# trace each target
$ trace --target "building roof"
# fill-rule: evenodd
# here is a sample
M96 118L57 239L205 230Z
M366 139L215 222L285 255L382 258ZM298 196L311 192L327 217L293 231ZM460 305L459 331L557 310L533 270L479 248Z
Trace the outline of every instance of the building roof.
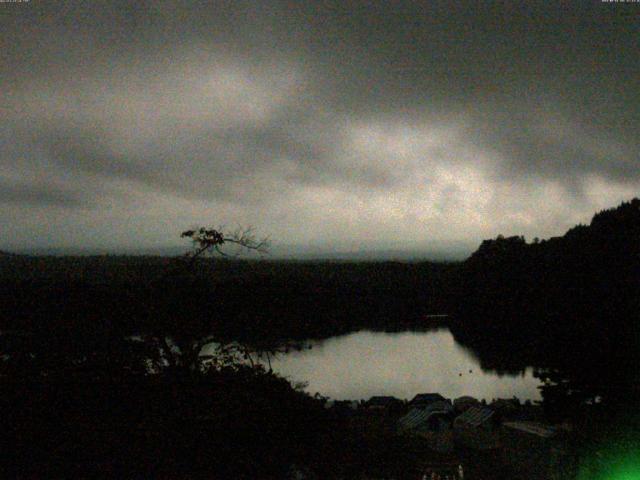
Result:
M474 406L479 406L480 402L476 399L472 397L468 396L464 396L457 398L453 401L453 405L455 409L462 412Z
M440 415L445 415L449 412L442 410L428 410L416 408L410 410L407 414L399 419L398 423L401 428L408 430L420 430L426 426L430 417Z
M435 401L442 401L446 399L438 393L422 393L417 395L409 402L412 404L420 403L424 404L431 403Z
M525 421L518 421L514 422L504 422L503 425L504 427L528 433L529 434L544 438L548 438L552 437L556 435L557 431L554 427L535 422Z
M419 403L415 405L416 408L420 408L424 409L428 411L442 411L449 412L453 411L452 404L447 400L437 400L427 404L421 404Z
M455 424L459 424L462 423L471 426L476 427L482 424L490 419L494 415L494 411L488 408L475 406L470 408L460 415L455 419Z

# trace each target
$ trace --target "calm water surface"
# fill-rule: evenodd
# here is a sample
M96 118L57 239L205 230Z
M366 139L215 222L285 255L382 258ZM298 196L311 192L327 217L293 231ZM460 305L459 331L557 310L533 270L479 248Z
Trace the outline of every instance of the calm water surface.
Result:
M502 376L481 370L478 362L471 353L456 343L451 333L446 328L435 331L390 333L363 331L309 343L312 348L279 355L272 363L273 369L290 380L308 382L307 391L312 394L316 393L336 399L367 399L374 395L388 395L409 399L420 392L438 392L449 398L470 395L480 399L509 398L515 395L521 399L541 399L537 388L540 382L534 378L530 369L517 376Z

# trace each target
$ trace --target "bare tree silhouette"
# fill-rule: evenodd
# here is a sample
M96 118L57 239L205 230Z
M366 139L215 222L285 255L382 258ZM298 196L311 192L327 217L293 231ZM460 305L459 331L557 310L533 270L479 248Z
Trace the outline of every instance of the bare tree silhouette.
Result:
M198 259L208 254L217 255L224 257L236 257L245 252L253 251L262 254L268 254L270 243L268 238L258 238L255 234L253 227L239 228L232 231L224 231L223 227L213 228L198 227L181 233L181 238L189 238L193 244L193 249L185 254L188 263L179 265L177 270L182 272L186 268L187 273L193 273ZM201 356L202 349L207 345L215 341L215 335L211 334L198 338L180 338L170 335L165 331L158 330L152 333L148 339L162 350L162 355L160 359L166 361L170 368L186 372L200 369L203 360L211 356ZM251 353L260 354L247 346L238 344L234 348L239 355L254 365ZM150 314L159 318L163 312L158 312L152 299L146 304ZM176 270L168 270L159 278L160 282L169 278ZM225 245L232 245L240 249L233 254L225 250ZM158 324L164 325L165 321Z
M241 250L250 251L255 251L261 254L267 254L271 243L268 238L258 239L255 235L253 227L239 228L231 232L224 232L221 227L217 229L211 228L199 227L199 228L182 232L181 238L189 238L193 241L194 251L186 253L190 261L189 267L194 264L197 258L207 253L215 253L225 257L230 255L225 251L223 246L226 244L237 245Z

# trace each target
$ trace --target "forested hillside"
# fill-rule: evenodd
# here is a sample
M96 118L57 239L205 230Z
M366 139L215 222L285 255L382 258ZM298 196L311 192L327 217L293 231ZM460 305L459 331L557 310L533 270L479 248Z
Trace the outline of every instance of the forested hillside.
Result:
M595 214L590 224L575 226L563 236L528 244L523 237L498 238L485 241L473 255L461 265L452 284L455 291L453 305L455 312L452 327L457 338L477 351L485 366L496 368L500 365L504 368L506 358L514 369L532 365L570 370L588 397L604 396L608 398L626 395L638 382L637 370L640 348L640 200L636 198L617 207Z

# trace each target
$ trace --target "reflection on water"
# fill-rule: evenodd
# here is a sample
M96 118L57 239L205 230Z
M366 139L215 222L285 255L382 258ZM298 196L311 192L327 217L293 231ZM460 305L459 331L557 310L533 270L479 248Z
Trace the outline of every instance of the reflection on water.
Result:
M311 343L312 348L280 355L272 362L273 370L292 380L308 382L307 392L317 393L336 399L366 399L374 395L389 395L409 399L420 392L438 392L450 398L466 395L488 399L517 397L521 399L541 399L537 387L541 383L532 376L532 368L517 376L500 375L481 371L478 361L465 349L456 343L451 333L446 328L435 331L390 333L363 331Z

